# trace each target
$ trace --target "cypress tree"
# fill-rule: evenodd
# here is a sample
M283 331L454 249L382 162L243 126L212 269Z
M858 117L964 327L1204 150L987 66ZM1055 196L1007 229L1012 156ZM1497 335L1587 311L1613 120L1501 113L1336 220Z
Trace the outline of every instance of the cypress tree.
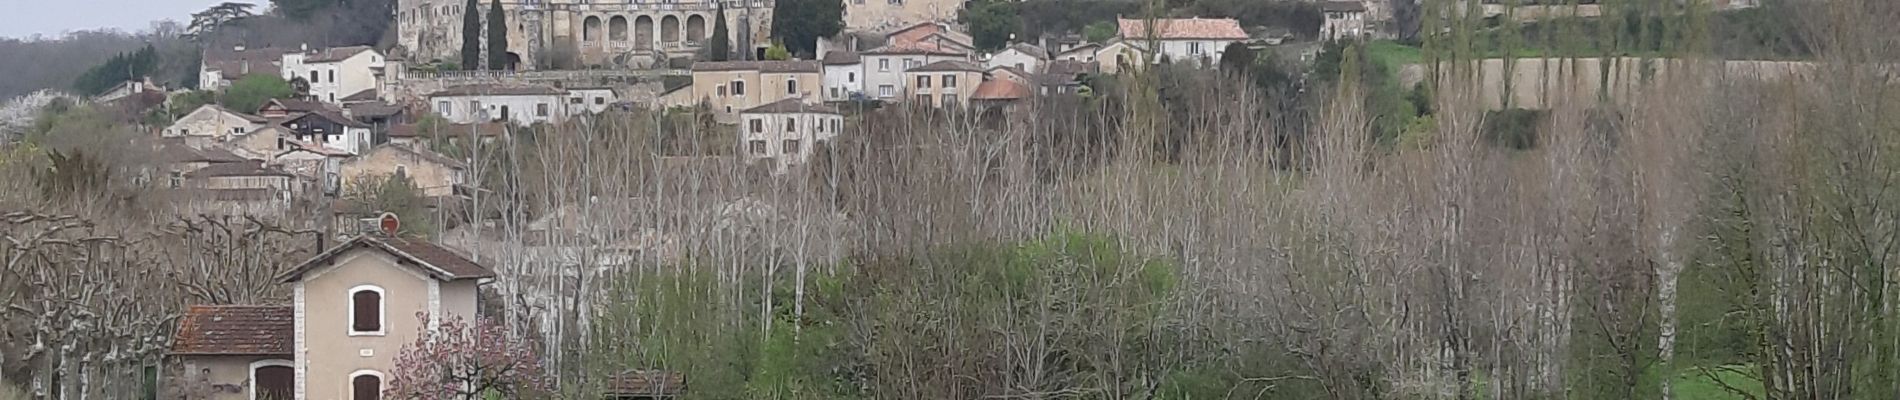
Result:
M716 9L715 20L710 47L711 61L727 61L730 57L731 53L730 46L731 46L729 33L724 12L723 2L721 2Z
M465 69L478 69L481 65L480 49L481 29L479 7L477 0L467 0L463 10L464 14L461 55L461 66Z
M491 0L491 7L487 15L488 23L488 68L492 70L503 70L508 69L508 46L506 20L498 0Z

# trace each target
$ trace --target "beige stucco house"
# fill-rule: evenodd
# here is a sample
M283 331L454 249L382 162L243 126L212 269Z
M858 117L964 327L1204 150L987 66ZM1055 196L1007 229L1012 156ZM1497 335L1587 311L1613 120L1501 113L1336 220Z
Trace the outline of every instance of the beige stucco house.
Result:
M971 62L959 60L945 60L910 69L905 72L907 99L914 105L948 108L960 108L968 104L969 97L985 77L985 69L981 66Z
M299 400L379 400L403 346L414 342L423 329L435 329L444 317L477 318L477 285L495 276L492 270L431 242L384 236L360 236L332 248L278 276L281 283L294 286L291 305L192 306L180 322L171 353L187 372L175 382L180 392L193 399L222 400L280 398ZM416 316L426 312L427 320Z
M729 122L735 118L737 112L786 99L797 99L810 104L822 103L823 99L818 93L823 89L822 67L818 61L728 61L724 62L698 62L693 65L693 97L709 104L722 122Z

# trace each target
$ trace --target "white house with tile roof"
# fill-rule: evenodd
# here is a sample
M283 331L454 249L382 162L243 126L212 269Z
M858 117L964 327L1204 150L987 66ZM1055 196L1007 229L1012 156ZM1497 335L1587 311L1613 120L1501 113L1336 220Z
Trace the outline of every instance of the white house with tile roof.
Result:
M1228 44L1248 39L1248 35L1233 18L1166 18L1153 20L1154 24L1151 28L1147 19L1118 19L1119 37L1121 41L1133 43L1144 49L1149 48L1146 44L1151 41L1158 45L1155 57L1157 61L1169 61L1177 63L1192 63L1205 67L1216 65Z

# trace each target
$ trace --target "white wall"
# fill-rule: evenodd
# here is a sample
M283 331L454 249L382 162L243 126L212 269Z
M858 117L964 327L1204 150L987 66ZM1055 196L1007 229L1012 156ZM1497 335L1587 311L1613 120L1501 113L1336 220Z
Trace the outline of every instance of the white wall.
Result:
M374 68L385 67L385 61L380 53L371 50L357 53L348 58L333 62L305 63L306 55L301 53L291 53L283 56L281 69L283 78L287 80L302 77L310 81L310 94L320 101L332 103L337 103L343 98L365 90L378 88L379 84ZM311 73L316 72L314 80Z
M998 53L992 56L985 64L986 69L1002 66L1013 66L1021 68L1025 71L1033 73L1041 73L1043 68L1044 60L1016 50L1012 48Z
M1216 65L1225 48L1233 40L1160 40L1161 50L1161 56L1165 56L1177 64L1206 61L1204 67Z
M586 89L568 89L568 107L571 112L578 113L584 112L591 113L599 113L604 112L619 99L612 89L605 88L588 88Z
M738 126L740 139L739 150L749 163L766 158L773 158L773 174L785 173L791 166L799 165L809 160L815 142L828 140L836 136L843 126L842 117L834 114L820 113L742 113ZM797 140L796 149L787 149L787 140ZM786 124L789 118L792 122L789 131Z
M849 100L852 93L863 93L865 80L863 64L835 65L825 65L823 77L824 91L824 98L828 101L840 101ZM873 93L866 93L867 97Z
M1365 13L1357 12L1326 12L1326 18L1323 24L1321 35L1323 39L1335 40L1337 39L1359 37L1365 34Z
M509 120L524 125L542 122L557 123L564 121L569 114L568 97L564 95L514 95L506 96L489 95L485 96L438 96L429 98L430 110L455 123L463 123L486 122L479 119L478 109L473 108L478 102L481 110L485 110L490 119L500 119L503 113L501 109L506 106ZM541 115L537 109L544 105L548 108L546 115Z
M863 55L863 69L864 81L863 90L868 98L899 101L905 90L904 73L908 68L926 65L937 61L965 59L959 56L911 54L913 55ZM889 84L891 90L888 97L883 95L881 87ZM905 59L911 60L910 66L906 67ZM882 67L888 64L888 68Z

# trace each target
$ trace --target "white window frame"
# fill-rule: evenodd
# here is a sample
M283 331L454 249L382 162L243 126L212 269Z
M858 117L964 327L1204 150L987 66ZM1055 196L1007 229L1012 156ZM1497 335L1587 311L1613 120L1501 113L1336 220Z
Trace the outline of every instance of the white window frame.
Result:
M386 336L388 331L387 318L387 306L388 299L386 290L380 286L366 284L353 287L346 292L346 301L348 305L348 318L345 325L348 336ZM354 323L356 316L355 294L363 291L370 291L375 292L379 295L378 310L378 331L355 331Z
M386 375L380 371L365 369L354 371L348 375L346 386L350 397L354 400L355 392L354 382L357 377L371 375L378 378L378 393L382 392L386 390L388 386L388 379Z
M267 359L250 363L247 372L249 380L248 384L249 388L247 397L251 400L257 400L258 387L257 386L258 380L256 374L257 370L262 367L277 366L292 368L294 373L295 366L292 361L280 359Z

